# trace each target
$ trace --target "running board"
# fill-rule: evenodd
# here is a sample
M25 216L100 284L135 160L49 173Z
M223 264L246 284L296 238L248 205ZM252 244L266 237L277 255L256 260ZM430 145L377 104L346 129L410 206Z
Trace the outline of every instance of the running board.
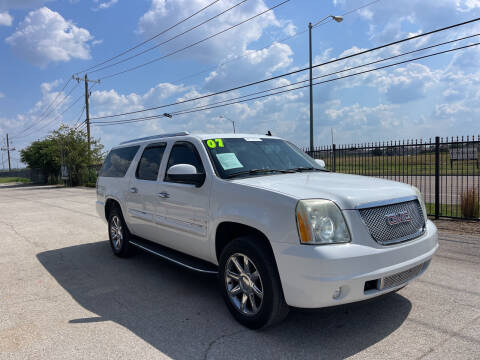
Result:
M194 257L169 248L141 238L135 237L130 242L131 245L160 257L166 260L189 269L195 271L208 274L218 274L218 267L206 261Z

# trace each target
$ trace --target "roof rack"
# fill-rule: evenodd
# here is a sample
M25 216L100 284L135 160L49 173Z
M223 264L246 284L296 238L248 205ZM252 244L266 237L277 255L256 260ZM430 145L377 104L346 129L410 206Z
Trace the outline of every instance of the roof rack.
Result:
M189 132L184 132L186 131L182 132L174 133L169 133L156 135L145 137L134 139L122 142L119 144L121 145L134 142L150 140L164 138L169 137L182 136L189 135Z

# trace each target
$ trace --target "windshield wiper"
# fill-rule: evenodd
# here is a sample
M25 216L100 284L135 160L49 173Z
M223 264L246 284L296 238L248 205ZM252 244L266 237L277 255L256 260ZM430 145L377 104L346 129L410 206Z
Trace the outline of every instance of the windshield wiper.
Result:
M251 169L253 170L242 171L229 174L225 177L230 178L243 175L251 175L260 174L275 173L275 172L282 173L291 173L295 172L291 169L286 170L274 169Z
M327 171L318 168L310 167L298 167L290 169L289 170L297 172L310 171Z

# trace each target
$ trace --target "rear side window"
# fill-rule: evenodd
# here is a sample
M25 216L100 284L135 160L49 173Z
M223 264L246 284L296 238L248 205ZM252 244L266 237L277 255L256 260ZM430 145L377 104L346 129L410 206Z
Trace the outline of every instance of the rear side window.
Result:
M166 144L154 144L156 145L151 145L146 148L143 153L136 171L136 179L155 181L157 180L158 174L159 169L161 162L166 146Z
M199 154L194 145L188 142L176 142L172 148L168 162L167 171L171 167L178 164L188 164L193 165L197 169L197 173L204 173L204 168Z
M131 147L119 148L111 151L108 155L103 164L100 172L99 176L104 177L124 177L133 159L139 148L139 146L133 146Z

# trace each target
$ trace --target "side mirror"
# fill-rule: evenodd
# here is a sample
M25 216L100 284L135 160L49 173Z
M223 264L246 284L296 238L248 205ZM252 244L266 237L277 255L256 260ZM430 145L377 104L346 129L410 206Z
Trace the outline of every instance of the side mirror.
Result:
M178 164L169 168L167 172L166 180L168 181L194 185L198 187L202 186L206 178L205 173L197 173L197 169L193 165L187 164Z
M318 162L316 163L320 165L320 167L325 168L326 164L325 166L325 161L320 159L315 159L316 162Z

